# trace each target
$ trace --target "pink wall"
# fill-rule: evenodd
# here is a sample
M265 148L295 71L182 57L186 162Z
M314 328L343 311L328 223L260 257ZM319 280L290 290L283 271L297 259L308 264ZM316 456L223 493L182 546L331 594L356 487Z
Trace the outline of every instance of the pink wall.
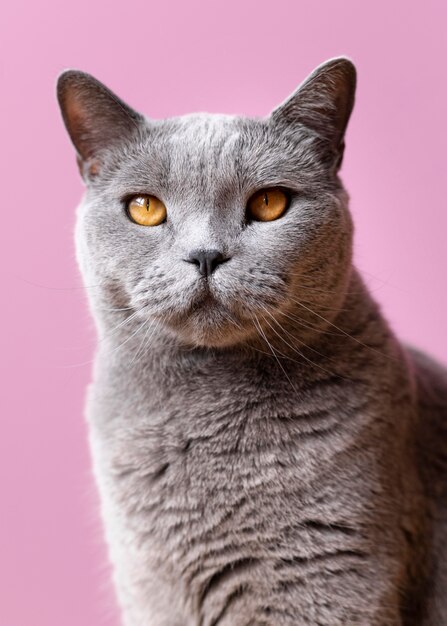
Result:
M54 93L56 75L66 67L81 68L97 76L135 107L156 118L200 110L264 115L287 96L313 67L329 57L347 53L359 67L358 101L350 127L343 175L350 192L357 229L356 258L398 334L447 361L446 231L447 79L446 4L441 0L409 1L310 0L157 2L130 0L121 3L80 1L70 4L48 0L37 2L16 0L3 7L0 21L2 206L1 248L2 314L0 422L0 578L0 625L5 626L117 626L116 612L109 585L94 488L91 481L82 406L90 369L94 334L75 265L72 238L74 210L82 192L72 151L60 119Z

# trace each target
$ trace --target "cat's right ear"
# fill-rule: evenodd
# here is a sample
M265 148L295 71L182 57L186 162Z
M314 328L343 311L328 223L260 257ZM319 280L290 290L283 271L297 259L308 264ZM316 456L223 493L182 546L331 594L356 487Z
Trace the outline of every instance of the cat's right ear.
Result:
M59 77L57 83L57 95L62 115L66 128L77 153L77 161L82 177L86 179L93 177L99 172L101 165L101 153L107 149L138 133L142 128L144 121L143 116L133 110L104 85L89 74L76 70L66 70Z

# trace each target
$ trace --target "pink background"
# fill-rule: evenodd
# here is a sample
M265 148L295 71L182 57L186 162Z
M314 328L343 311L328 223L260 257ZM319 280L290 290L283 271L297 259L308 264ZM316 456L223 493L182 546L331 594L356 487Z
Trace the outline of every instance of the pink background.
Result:
M0 626L116 626L118 622L110 586L94 488L91 478L85 427L82 416L85 388L89 378L94 336L74 258L73 238L74 210L83 190L72 150L62 125L54 94L57 74L68 66L92 72L136 108L156 118L199 110L263 115L284 99L319 62L342 53L352 57L360 71L357 104L349 130L343 177L350 191L356 227L356 260L399 335L447 361L446 231L447 79L447 5L442 0L419 3L405 1L313 0L173 2L128 1L115 4L82 0L72 3L16 0L3 7L0 19L2 228L0 269L2 290L0 432Z

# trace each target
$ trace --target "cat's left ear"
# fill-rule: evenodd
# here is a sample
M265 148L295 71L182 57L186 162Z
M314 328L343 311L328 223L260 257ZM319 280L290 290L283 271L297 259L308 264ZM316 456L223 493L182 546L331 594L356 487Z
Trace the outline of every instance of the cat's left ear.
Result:
M356 68L348 58L340 57L328 61L316 68L308 78L298 87L294 93L275 109L270 115L270 120L276 125L287 126L292 132L299 124L315 132L331 150L335 156L335 165L337 170L341 163L344 147L344 136L354 103L356 83Z
M137 134L141 130L144 120L143 116L133 110L104 85L92 76L84 72L76 70L66 70L59 76L57 84L57 96L66 128L76 150L79 169L84 179L95 176L101 168L101 154L106 150Z

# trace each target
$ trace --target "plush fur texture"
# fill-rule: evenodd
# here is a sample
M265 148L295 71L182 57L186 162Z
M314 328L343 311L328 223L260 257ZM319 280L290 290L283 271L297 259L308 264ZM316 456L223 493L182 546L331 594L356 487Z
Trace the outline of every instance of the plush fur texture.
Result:
M90 75L68 70L59 78L58 93L64 120L75 147L87 190L79 207L76 233L77 255L99 334L93 382L89 389L87 410L93 459L116 584L125 626L441 626L447 624L447 372L427 357L402 346L394 336L351 262L352 224L338 170L343 155L344 134L354 102L355 70L350 60L340 58L320 66L292 96L265 118L197 114L157 121L138 115ZM248 221L245 204L253 192L273 185L288 189L292 202L283 217L271 222ZM167 206L167 221L156 227L137 226L126 215L126 199L138 193L156 194ZM206 279L186 259L192 250L220 250L226 260Z

